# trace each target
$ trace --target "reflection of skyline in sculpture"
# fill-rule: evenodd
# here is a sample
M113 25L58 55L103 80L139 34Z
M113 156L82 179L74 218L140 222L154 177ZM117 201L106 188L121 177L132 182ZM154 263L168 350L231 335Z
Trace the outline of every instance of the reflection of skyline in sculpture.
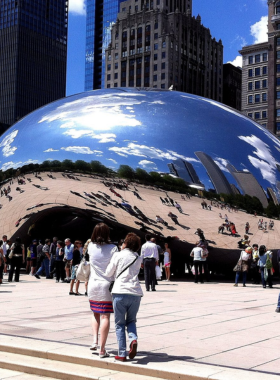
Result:
M198 157L205 168L210 179L214 186L217 193L220 194L220 193L227 194L232 194L233 192L231 187L228 181L222 171L219 167L209 155L203 152L196 151L195 154Z
M263 206L267 208L268 202L265 192L256 179L253 175L253 174L248 171L238 171L232 164L228 163L227 168L231 174L235 179L238 185L241 189L243 193L248 195L257 197L263 205Z
M199 178L193 166L190 162L180 159L176 159L178 160L175 160L171 163L167 164L171 174L173 174L177 177L183 179L186 183L192 187L200 188L200 189L204 188L204 186L199 179Z
M271 187L269 187L268 186L267 191L269 197L277 207L279 204L276 193L275 193Z

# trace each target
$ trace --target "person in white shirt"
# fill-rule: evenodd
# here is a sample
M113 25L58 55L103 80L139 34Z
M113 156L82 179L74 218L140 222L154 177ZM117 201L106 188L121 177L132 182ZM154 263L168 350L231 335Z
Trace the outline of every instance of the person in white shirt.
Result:
M126 351L126 341L125 328L126 326L130 343L129 358L133 359L137 352L137 343L136 316L139 309L141 298L143 294L138 278L138 276L142 261L141 257L136 252L140 249L141 243L140 237L133 233L129 233L126 237L122 246L122 250L114 254L106 270L105 275L109 277L114 276L115 280L112 291L114 313L116 333L119 347L118 354L114 359L121 361L126 361L127 352Z
M193 261L195 270L195 283L198 283L198 272L199 270L200 278L200 282L203 283L204 281L203 277L204 265L204 256L207 257L203 249L200 245L200 241L196 243L197 246L191 251L190 256L193 257Z
M146 290L149 291L150 289L150 285L152 291L156 291L155 287L156 281L156 279L155 268L157 264L159 259L158 250L156 244L150 241L151 240L151 236L150 234L146 234L145 239L146 239L146 243L142 246L141 251L141 256L143 261L144 273Z

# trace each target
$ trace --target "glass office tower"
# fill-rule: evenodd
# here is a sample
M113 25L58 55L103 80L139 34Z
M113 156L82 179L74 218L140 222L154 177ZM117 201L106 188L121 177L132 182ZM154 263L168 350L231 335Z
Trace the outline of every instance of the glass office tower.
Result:
M1 0L0 5L0 115L0 134L9 126L30 112L45 104L65 96L66 84L67 33L68 21L68 0Z
M105 50L108 46L111 40L111 31L112 23L116 22L118 11L119 13L119 6L122 0L87 0L87 14L86 37L86 56L85 79L85 90L88 90L104 88L105 78Z

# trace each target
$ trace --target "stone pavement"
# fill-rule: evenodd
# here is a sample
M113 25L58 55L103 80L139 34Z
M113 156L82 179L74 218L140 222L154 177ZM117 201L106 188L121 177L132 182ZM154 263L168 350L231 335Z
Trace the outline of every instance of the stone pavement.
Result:
M157 292L145 292L138 316L139 353L133 362L121 364L141 368L148 368L185 374L193 370L193 375L201 378L232 379L237 377L257 379L259 371L264 379L270 379L273 374L280 375L280 314L275 312L280 286L276 284L273 289L264 289L259 285L251 285L235 288L232 283L215 283L195 284L191 282L169 282L161 281L157 287ZM25 342L33 349L46 346L58 352L66 352L70 355L99 360L97 356L92 354L88 348L92 341L91 334L91 313L87 296L68 296L69 284L57 283L53 280L39 279L22 274L20 283L7 283L4 276L4 283L0 288L1 311L0 316L0 339L2 343L13 337L26 338ZM107 348L112 354L116 354L117 346L112 316ZM80 284L80 292L84 293L84 284ZM114 362L114 357L107 359L108 363ZM242 370L237 376L236 370Z

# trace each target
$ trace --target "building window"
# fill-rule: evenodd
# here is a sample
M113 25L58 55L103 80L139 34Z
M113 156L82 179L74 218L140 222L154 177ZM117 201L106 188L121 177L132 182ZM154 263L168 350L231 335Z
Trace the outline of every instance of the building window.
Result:
M158 29L158 22L155 22L154 27L155 30Z
M129 87L134 87L134 80L129 80Z
M255 97L255 103L260 103L260 94L256 94Z
M161 65L161 69L164 70L165 68L165 63L164 61Z
M253 71L254 70L250 69L248 71L248 77L252 77L253 75Z
M253 102L253 97L254 96L250 95L248 97L248 104L252 104Z
M262 93L262 102L266 102L267 100L267 93Z
M111 87L110 84L107 84L107 88L110 88Z
M278 50L277 53L277 59L280 59L280 50Z
M154 54L154 60L157 60L158 59L158 55L156 54Z
M248 113L248 117L252 118L253 114L252 113Z
M263 119L267 118L267 111L262 111L262 117Z
M280 122L277 122L276 125L276 130L279 131L280 129Z
M260 119L260 112L255 112L255 119Z
M126 87L126 81L122 81L121 83L121 87Z
M279 30L280 30L280 24L279 22L276 26L276 29Z
M162 48L166 48L166 42L164 40L162 43Z
M157 81L157 75L153 75L153 81Z
M114 79L118 79L118 73L115 73L114 75Z
M110 80L111 80L111 75L109 74L107 74L107 81Z
M253 64L253 56L249 56L249 64Z
M280 14L280 3L279 1L276 5L275 10L275 14Z
M261 74L260 69L261 68L255 68L255 76L259 76ZM263 68L264 70L264 67Z
M276 112L276 116L279 117L280 117L280 109L277 109Z
M263 66L262 70L262 74L265 75L267 74L267 66Z
M115 69L118 69L118 62L116 62L115 65Z
M279 45L280 47L280 37L277 37L276 42L278 47Z
M108 64L107 66L107 70L110 71L111 69L111 64Z
M114 87L117 87L117 83L114 83Z
M255 81L255 90L260 89L260 81Z
M249 91L253 90L253 82L248 82L248 89Z
M262 123L264 124L260 124L265 128L267 128L267 124L266 123Z
M158 50L158 43L155 43L154 46L154 50Z
M154 64L154 71L157 71L157 64Z
M166 57L166 52L162 52L162 59L165 59Z
M161 88L164 89L165 89L165 84L161 84Z
M155 33L154 35L154 39L158 39L158 33Z
M162 73L161 75L161 79L164 80L165 78L165 73Z
M267 53L263 53L263 62L267 61L268 57L268 54Z
M258 55L255 55L255 63L260 63L260 54L256 54Z
M276 67L276 72L279 73L280 71L280 64L277 64Z
M276 94L276 98L279 99L280 99L280 91L277 91Z
M276 85L279 86L280 86L280 77L277 77L276 80Z
M262 81L262 88L267 88L267 80L266 79Z

